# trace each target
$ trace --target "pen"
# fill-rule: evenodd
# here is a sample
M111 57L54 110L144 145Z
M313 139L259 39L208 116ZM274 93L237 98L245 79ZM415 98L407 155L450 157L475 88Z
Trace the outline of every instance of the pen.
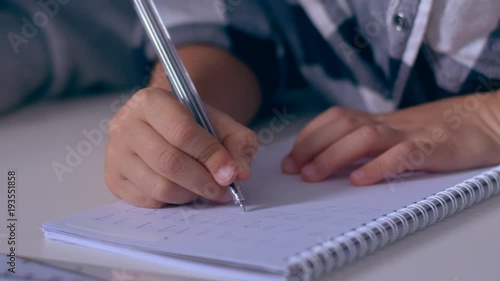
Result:
M199 124L203 127L220 142L220 138L211 123L195 87L186 70L181 60L157 9L152 0L134 0L135 9L150 39L154 46L167 75L168 80L174 93L179 100L191 113L195 118ZM239 206L244 211L246 212L245 201L239 185L236 181L229 185L229 191L234 203Z

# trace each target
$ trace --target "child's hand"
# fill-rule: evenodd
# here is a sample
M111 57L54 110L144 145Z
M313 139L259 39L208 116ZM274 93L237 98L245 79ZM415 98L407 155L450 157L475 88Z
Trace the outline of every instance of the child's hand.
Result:
M258 142L254 133L228 116L212 108L207 106L208 113L222 140L223 145L198 124L195 120L171 93L161 89L149 88L137 93L114 117L110 123L110 136L106 151L105 174L106 184L116 196L132 204L144 207L162 207L165 203L178 204L191 202L198 196L221 202L229 202L230 198L225 187L236 179L245 180L250 177L250 162L257 150Z
M372 184L404 172L416 170L435 171L450 171L496 164L500 163L500 120L499 93L491 93L448 99L386 114L372 114L336 107L330 109L319 116L304 128L298 137L291 152L282 162L283 171L290 174L300 173L304 180L313 182L323 180L343 168L362 158L377 157L349 175L351 182L356 185L365 185Z

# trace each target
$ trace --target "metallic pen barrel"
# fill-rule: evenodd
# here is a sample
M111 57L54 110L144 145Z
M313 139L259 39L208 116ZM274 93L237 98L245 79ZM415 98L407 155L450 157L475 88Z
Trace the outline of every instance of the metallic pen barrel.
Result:
M167 75L168 80L173 92L179 100L194 117L200 125L216 138L220 143L220 139L205 110L202 102L195 87L182 62L175 46L165 25L162 21L160 14L152 0L134 0L135 9L149 37L157 52L160 61L161 61ZM229 191L236 205L239 205L242 210L246 210L244 203L245 200L237 181L229 186Z

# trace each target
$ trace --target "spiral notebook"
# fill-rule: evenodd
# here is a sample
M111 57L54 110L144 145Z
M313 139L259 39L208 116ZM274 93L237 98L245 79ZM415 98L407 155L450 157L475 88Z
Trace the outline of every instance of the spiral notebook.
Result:
M305 183L295 176L287 176L280 173L279 164L282 157L293 144L292 139L267 146L256 157L253 167L253 179L243 185L249 211L244 213L234 206L211 205L200 202L189 205L154 209L137 208L122 202L48 222L42 226L46 238L105 250L134 255L138 253L152 255L158 260L172 258L211 265L265 273L288 280L313 280L339 267L416 231L439 221L500 192L500 167L445 174L419 174L388 178L385 182L369 187L352 187L347 178L347 171L329 180L319 183Z

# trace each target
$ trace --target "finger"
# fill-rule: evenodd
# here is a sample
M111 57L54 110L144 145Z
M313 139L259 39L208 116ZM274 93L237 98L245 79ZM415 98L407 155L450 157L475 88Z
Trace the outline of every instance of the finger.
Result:
M227 189L221 186L214 180L212 176L202 164L170 144L164 139L152 128L147 124L141 121L131 122L127 133L121 134L130 149L142 159L155 172L180 186L185 188L196 194L208 199L218 201L225 195Z
M398 144L373 160L364 165L352 173L351 172L350 179L352 184L360 186L373 184L385 179L389 181L396 181L400 178L400 174L410 171L414 171L423 168L425 164L425 155L419 151L415 143L408 141Z
M182 187L162 176L157 173L152 169L136 154L127 154L122 157L121 166L121 172L133 185L154 199L163 202L171 204L184 204L192 201L198 196L192 192Z
M210 135L205 129L201 127L186 109L171 95L164 91L156 89L145 89L140 94L144 96L141 105L143 110L138 110L140 119L147 123L165 139L169 143L200 162L209 170L219 184L226 186L236 179L238 166L227 151L214 136Z
M359 118L350 116L348 117L343 117L336 121L331 122L311 133L300 141L296 142L289 155L282 160L282 170L286 173L291 174L295 174L299 173L303 166L313 159L330 146L345 136L362 126L371 122L365 118Z
M248 180L251 175L251 164L259 148L259 140L254 132L241 124L237 122L227 115L208 106L207 109L209 114L214 122L215 127L220 128L218 131L224 146L229 152L232 157L237 161L240 168L238 174L238 178L241 180Z
M105 182L109 189L116 197L136 206L151 208L159 208L164 207L165 203L154 199L144 193L136 188L119 172L118 165L115 165L117 159L112 148L114 146L108 143L106 150L106 155L104 175Z
M356 115L357 117L365 114L362 112L350 109L335 106L329 109L322 113L307 124L297 137L296 143L300 142L312 133L316 131L320 128L330 123L345 117Z
M371 152L376 151L384 151L397 144L400 137L400 133L389 128L381 126L365 126L356 130L350 134L344 137L320 154L312 161L301 169L301 176L305 181L314 182L320 181L332 175L338 170L351 164L357 160L361 159Z
M128 203L139 207L150 208L161 208L167 204L157 200L149 196L140 190L135 187L129 180L123 178L117 182L115 188L113 188L115 195Z
M120 172L116 153L114 148L116 145L111 139L107 144L105 154L104 178L105 184L109 189L117 198L122 199L121 194L118 189L119 184L122 180L126 179Z

